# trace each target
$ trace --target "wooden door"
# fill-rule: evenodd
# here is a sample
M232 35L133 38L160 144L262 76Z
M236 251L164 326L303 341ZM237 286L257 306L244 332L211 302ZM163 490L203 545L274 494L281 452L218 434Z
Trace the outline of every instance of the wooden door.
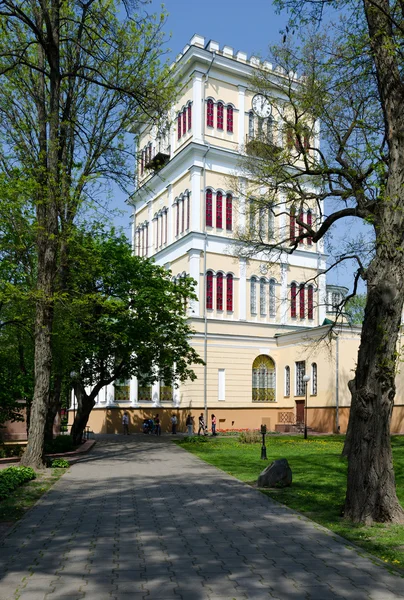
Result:
M304 415L305 401L303 400L300 400L296 401L296 423L303 423L304 421Z

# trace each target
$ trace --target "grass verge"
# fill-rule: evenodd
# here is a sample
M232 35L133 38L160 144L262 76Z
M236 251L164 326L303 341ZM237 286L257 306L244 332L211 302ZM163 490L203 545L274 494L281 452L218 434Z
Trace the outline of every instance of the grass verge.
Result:
M344 436L317 436L306 440L296 436L267 436L266 440L268 463L260 459L261 443L244 444L235 439L223 438L209 438L208 443L204 440L199 443L193 438L191 442L185 438L176 442L182 447L209 463L245 482L255 486L259 474L269 462L278 458L286 458L291 466L293 477L293 482L290 488L261 491L276 500L296 510L375 555L387 563L399 568L404 568L404 525L393 525L355 526L343 519L341 515L345 495L347 466L346 461L341 455L344 440ZM392 436L392 443L398 498L404 506L404 437Z

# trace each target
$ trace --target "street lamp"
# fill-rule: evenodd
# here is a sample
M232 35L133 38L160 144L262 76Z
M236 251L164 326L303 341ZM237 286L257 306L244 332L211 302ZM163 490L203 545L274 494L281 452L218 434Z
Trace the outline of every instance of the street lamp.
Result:
M265 436L267 432L267 428L266 424L262 424L261 426L262 442L261 455L261 459L265 460L267 459L265 441Z
M305 405L304 424L304 439L307 439L307 387L308 383L310 380L310 376L308 375L304 375L303 377L303 381L305 384Z

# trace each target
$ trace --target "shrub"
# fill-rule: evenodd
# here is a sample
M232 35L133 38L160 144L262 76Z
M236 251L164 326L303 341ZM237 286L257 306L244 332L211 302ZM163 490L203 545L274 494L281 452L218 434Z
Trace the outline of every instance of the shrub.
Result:
M51 460L50 465L53 468L69 468L70 465L68 461L62 458L58 458L60 459L55 459Z
M71 451L75 448L72 437L67 435L57 436L52 442L47 442L45 445L45 452L48 454L53 454L67 452Z
M0 500L1 500L9 496L12 491L18 487L26 482L36 478L35 472L32 468L28 467L16 467L12 466L0 471Z
M208 437L206 436L187 436L178 442L181 443L195 443L193 444L202 443L207 443L208 441Z
M262 434L257 430L248 430L240 433L238 440L241 443L249 444L261 442L262 438Z
M2 445L0 448L0 458L18 457L22 456L24 452L26 447L25 445L14 444L12 445Z

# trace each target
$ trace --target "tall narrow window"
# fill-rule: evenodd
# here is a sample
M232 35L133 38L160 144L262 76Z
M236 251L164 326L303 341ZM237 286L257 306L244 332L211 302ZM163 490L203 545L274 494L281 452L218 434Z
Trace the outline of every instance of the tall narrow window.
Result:
M176 236L180 235L179 234L179 209L180 211L179 205L179 201L177 201L176 204Z
M208 99L207 104L207 118L206 123L208 127L213 127L214 125L214 104L212 99Z
M227 279L226 300L227 311L231 312L232 310L233 312L233 276L232 274L228 274L226 278Z
M186 225L186 229L189 230L190 226L190 195L188 191L187 196L187 214Z
M311 210L308 210L307 215L307 225L310 227L312 227L312 214ZM307 243L308 245L312 245L312 238L310 237L307 238Z
M312 320L314 318L313 301L313 297L314 295L313 290L313 286L309 284L307 292L308 313L308 319Z
M294 146L294 133L293 129L290 125L286 127L286 145L288 150L292 150Z
M259 212L259 221L258 225L259 237L262 241L264 239L265 235L265 221L266 211L264 207L260 207Z
M249 220L250 234L252 237L255 233L255 210L254 201L250 199L249 206Z
M155 225L156 223L155 230L155 250L157 250L158 246L158 237L159 229L158 214L156 214L155 217Z
M293 243L295 242L296 230L296 222L295 209L292 207L290 211L289 219L289 223L290 233L289 232L290 238L290 242Z
M287 366L285 368L285 396L290 396L290 368L291 367Z
M269 283L269 315L271 318L275 318L276 314L276 309L275 288L275 282L272 278Z
M267 142L270 144L274 143L273 142L273 121L272 117L268 117L267 120L266 124L267 126Z
M184 231L185 217L185 203L183 197L180 202L182 211L181 216L181 233L185 232Z
M317 365L316 363L312 363L311 368L312 371L311 376L311 387L312 385L311 394L313 395L317 395Z
M228 105L227 108L227 132L232 133L233 131L233 107L230 105Z
M177 129L178 141L181 137L181 128L182 124L181 113L178 114L177 125Z
M208 309L212 309L213 307L213 273L212 271L208 271L206 275L206 308Z
M144 150L142 150L141 155L141 163L140 170L141 176L144 172Z
M160 246L164 245L163 244L164 236L164 212L162 212L161 211L159 220L160 222L160 235L161 241Z
M304 148L306 151L309 150L310 146L310 132L307 130L305 130L304 133Z
M304 213L302 209L299 212L299 221L303 223L304 221ZM304 229L302 225L300 223L299 226L299 237L303 235L304 233ZM302 238L300 241L299 239L299 244L303 244L304 242Z
M184 109L182 114L183 120L183 126L182 128L183 130L183 134L184 136L187 130L187 118L186 109Z
M268 238L271 239L274 237L274 215L271 208L269 208L268 211Z
M216 277L216 306L217 310L222 311L223 309L223 275L222 273L218 273Z
M146 223L146 233L145 250L145 256L148 256L148 248L149 242L148 238L149 234L148 227L148 223Z
M248 128L249 134L249 138L251 141L254 137L254 115L252 111L250 111L249 114L249 130Z
M168 238L168 210L166 207L165 214L165 244L167 244Z
M216 226L218 229L222 229L222 219L223 199L222 192L218 191L216 195Z
M262 117L258 117L257 124L257 136L259 140L263 140L263 134L264 120Z
M188 131L191 129L192 125L192 107L191 103L189 103L187 108L188 118Z
M217 127L219 130L223 130L224 126L223 121L224 123L224 107L223 103L219 102L217 105Z
M252 277L250 283L250 310L251 314L255 315L257 311L256 294L256 281L257 281L255 277Z
M305 288L304 284L300 284L299 289L299 313L300 319L304 319L305 317Z
M296 312L296 304L297 288L296 283L293 282L291 285L291 318L296 318L297 313Z
M212 225L213 216L212 195L212 190L208 189L206 192L206 226L207 226L211 227Z
M303 378L305 374L305 361L299 361L295 363L296 373L296 396L304 396L305 394L305 383L303 379Z
M231 232L232 228L232 196L231 194L227 194L226 199L226 230Z
M260 282L260 313L261 317L266 315L266 283L265 279L261 279Z
M137 229L136 232L136 240L137 256L140 256L140 229Z

